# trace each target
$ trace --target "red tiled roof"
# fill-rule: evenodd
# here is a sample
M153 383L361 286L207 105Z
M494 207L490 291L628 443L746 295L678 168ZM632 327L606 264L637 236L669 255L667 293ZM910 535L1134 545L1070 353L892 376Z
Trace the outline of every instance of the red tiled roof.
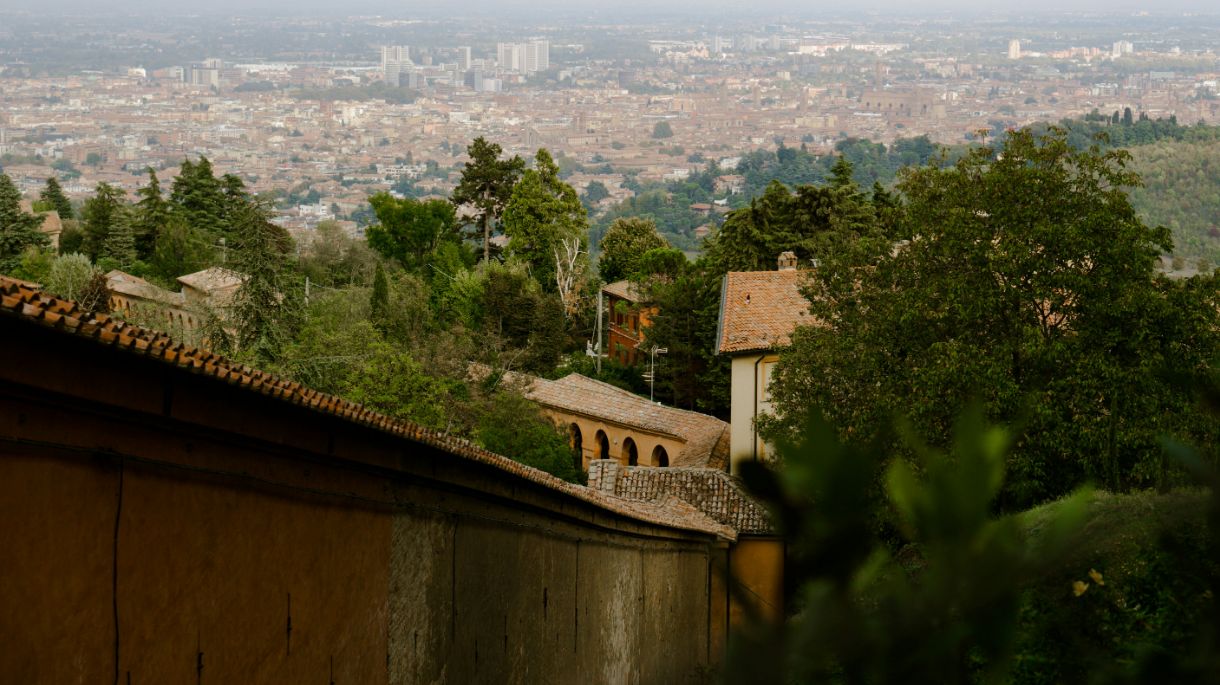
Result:
M642 302L643 296L635 284L627 280L622 280L607 284L602 287L602 292L632 302Z
M712 416L657 404L624 389L577 374L571 374L557 380L533 379L524 391L528 398L544 406L631 428L647 431L675 438L684 442L682 450L670 458L671 467L690 466L724 468L728 454L729 425Z
M22 281L0 275L0 322L18 321L41 326L147 358L152 362L174 366L185 371L211 377L252 392L272 397L375 430L436 448L459 458L493 467L511 477L527 480L566 496L585 501L613 513L648 523L735 539L734 531L696 512L615 498L561 480L544 472L483 449L467 441L424 428L408 421L391 418L349 401L311 389L301 384L235 362L206 350L178 343L164 333L130 324L104 314L85 312L75 302L46 295ZM20 335L19 330L4 333Z
M770 514L765 507L749 494L737 478L719 469L695 468L661 468L624 466L613 460L593 460L590 464L588 487L629 500L659 502L673 497L686 502L713 520L732 528L740 534L773 534L775 530Z
M730 353L769 350L788 345L796 326L814 323L808 312L809 303L800 291L805 271L794 269L776 271L730 272L726 274L722 288L720 319L718 324L717 353Z

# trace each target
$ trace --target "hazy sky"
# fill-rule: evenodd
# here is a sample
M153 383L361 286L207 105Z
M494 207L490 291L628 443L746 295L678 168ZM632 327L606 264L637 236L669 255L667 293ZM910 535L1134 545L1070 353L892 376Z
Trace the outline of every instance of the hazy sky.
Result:
M687 12L709 18L716 14L758 14L766 12L810 16L826 11L883 10L907 14L948 11L998 13L1042 11L1095 11L1124 14L1142 10L1163 14L1169 12L1187 12L1220 13L1220 4L1215 0L1046 0L917 0L497 0L452 0L421 2L414 0L29 0L0 0L0 10L22 10L40 12L54 12L166 14L237 13L275 14L322 13L337 15L372 13L399 16L422 15L459 15L464 12L499 14L525 11L533 14L557 11L565 14L586 11L609 15L620 12L636 15L650 11L668 13Z

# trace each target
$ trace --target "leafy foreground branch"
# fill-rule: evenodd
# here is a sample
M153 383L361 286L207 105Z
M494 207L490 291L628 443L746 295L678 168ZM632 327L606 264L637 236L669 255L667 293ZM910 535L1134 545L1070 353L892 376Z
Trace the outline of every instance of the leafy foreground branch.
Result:
M1171 673L1173 682L1206 682L1218 673L1214 590L1217 577L1217 552L1213 536L1219 510L1213 493L1209 523L1203 521L1208 496L1200 491L1114 496L1081 489L1062 501L1017 516L993 517L1014 432L987 424L978 408L957 419L951 448L945 452L921 445L910 430L898 431L916 459L883 463L882 450L844 445L825 421L812 418L799 441L779 445L785 464L779 471L756 466L742 473L749 486L772 507L789 547L787 569L793 614L783 626L757 622L734 639L725 668L725 682L790 683L1148 682ZM1213 487L1215 476L1188 449L1176 448Z

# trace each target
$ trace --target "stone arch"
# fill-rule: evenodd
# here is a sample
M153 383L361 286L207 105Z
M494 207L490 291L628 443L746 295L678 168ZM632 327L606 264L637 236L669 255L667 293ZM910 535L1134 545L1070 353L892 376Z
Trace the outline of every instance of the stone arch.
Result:
M610 449L609 440L604 431L599 429L596 434L595 438L596 452L596 458L601 459L608 459L610 455Z
M576 423L572 423L569 427L570 446L573 452L574 464L577 471L583 470L583 436L580 428Z
M635 442L632 438L628 437L624 439L622 446L622 462L627 465L634 466L638 465L638 448Z
M654 449L652 453L652 464L658 467L669 467L669 456L664 446L658 444Z

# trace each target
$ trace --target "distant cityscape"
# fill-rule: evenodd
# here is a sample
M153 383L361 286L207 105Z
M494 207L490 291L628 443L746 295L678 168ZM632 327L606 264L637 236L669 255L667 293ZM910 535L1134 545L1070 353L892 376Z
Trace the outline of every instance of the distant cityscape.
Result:
M255 192L281 191L279 222L302 230L331 218L358 232L372 192L409 188L417 195L447 196L456 183L469 141L481 135L526 158L544 146L564 161L567 179L580 193L596 181L609 191L599 206L609 207L634 195L629 179L638 183L684 179L714 160L729 175L742 155L756 149L796 145L821 155L848 137L884 142L924 135L946 146L966 142L982 131L1127 109L1152 118L1175 116L1182 123L1220 122L1220 47L1208 42L1206 21L1189 30L1166 20L1130 41L1119 29L1078 20L1076 32L1053 29L1052 23L905 24L768 24L709 31L678 25L555 28L498 35L495 26L471 30L382 19L346 18L336 25L362 39L328 51L329 33L311 40L312 52L231 44L232 51L172 64L161 55L123 64L125 43L169 40L153 31L117 33L108 39L114 54L101 68L45 63L51 57L0 31L0 166L29 194L57 174L70 196L82 197L103 181L134 192L151 166L168 182L183 159L207 155L219 173L238 173ZM242 29L272 37L317 27L303 20L264 26L250 20ZM215 26L211 44L231 40ZM666 137L653 136L664 121Z

